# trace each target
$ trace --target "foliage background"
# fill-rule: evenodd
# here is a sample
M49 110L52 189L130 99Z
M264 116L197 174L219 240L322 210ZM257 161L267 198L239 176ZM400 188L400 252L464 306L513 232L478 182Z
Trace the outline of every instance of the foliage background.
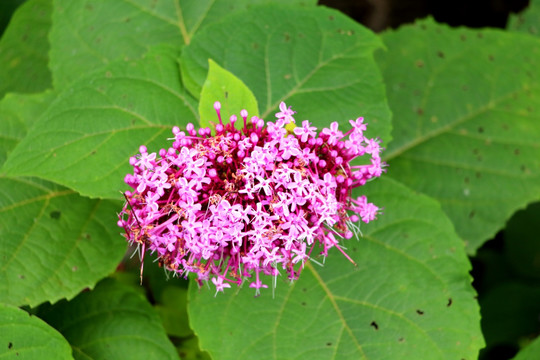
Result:
M0 41L0 356L55 359L149 358L396 359L470 359L483 358L539 359L539 293L540 246L538 232L540 189L540 165L538 1L510 20L507 30L452 28L428 18L376 35L347 16L309 1L187 1L131 0L105 1L28 0L16 9ZM180 279L165 280L163 272L146 259L144 287L138 285L136 259L125 258L126 246L115 223L130 158L142 143L153 149L165 146L171 126L209 121L203 105L224 91L208 74L209 59L239 78L225 89L231 94L254 93L258 114L269 120L282 99L319 127L363 115L369 122L370 136L380 136L387 149L383 155L390 166L387 176L359 190L386 208L380 218L362 229L365 235L346 246L359 267L355 268L337 253L332 253L322 268L310 262L301 279L293 284L279 283L274 299L270 292L255 299L247 288L214 297L212 290L197 288ZM20 2L3 2L4 14Z

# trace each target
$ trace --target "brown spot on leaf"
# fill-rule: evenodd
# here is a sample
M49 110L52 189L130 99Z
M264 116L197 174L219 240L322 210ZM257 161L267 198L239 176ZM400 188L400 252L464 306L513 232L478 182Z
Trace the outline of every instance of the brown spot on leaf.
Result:
M423 68L424 66L425 65L423 60L418 60L415 62L415 66L419 68Z
M516 155L516 156L520 154L520 149L516 148L514 151L514 155Z
M444 58L445 56L444 52L440 51L437 51L437 56L440 58Z

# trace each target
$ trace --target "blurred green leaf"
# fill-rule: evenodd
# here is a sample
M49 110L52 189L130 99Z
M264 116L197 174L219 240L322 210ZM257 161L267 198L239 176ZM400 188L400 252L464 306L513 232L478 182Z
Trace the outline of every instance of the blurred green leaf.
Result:
M298 280L288 287L285 280L278 280L274 299L271 290L265 290L259 298L253 298L254 290L246 287L239 290L231 289L214 297L214 289L191 287L188 302L190 321L203 349L208 351L214 359L383 359L476 359L483 342L479 324L479 314L468 272L470 267L462 242L456 235L451 224L434 200L418 194L387 178L382 178L366 186L369 200L385 206L385 212L377 221L364 226L364 237L346 242L348 253L359 266L352 265L335 248L330 254L323 268L309 262Z
M207 352L202 352L199 347L198 342L198 337L193 337L184 341L178 346L177 345L177 350L180 355L182 360L211 360L211 358Z
M255 6L247 12L228 17L222 21L205 27L194 36L189 46L184 49L180 60L184 84L189 91L196 96L200 93L208 72L208 58L213 60L242 80L254 94L257 99L262 118L271 121L281 101L285 101L305 119L309 119L318 127L328 126L333 120L345 123L350 119L364 116L370 125L366 136L379 136L386 144L390 139L390 113L387 105L381 76L373 58L373 52L382 47L380 40L368 30L339 12L321 7L312 8L273 6Z
M230 14L246 8L253 4L270 2L267 0L248 1L244 0L197 0L154 1L140 0L117 0L112 7L109 2L86 0L54 0L53 25L50 38L51 42L50 62L55 88L63 88L86 72L107 64L116 59L132 60L143 56L151 46L166 43L178 48L189 43L196 32L202 27L220 20L224 14ZM310 5L315 4L316 0L296 0L295 2ZM282 0L279 2L288 3L288 0Z
M145 298L131 287L106 278L91 291L82 293L70 302L63 301L40 312L43 319L62 333L72 346L75 359L128 359L132 360L143 359L179 359L174 347L167 337L159 317Z
M24 0L5 0L0 2L0 37L2 36L8 24L11 19L13 14L18 7L26 1Z
M51 87L51 75L47 66L49 46L47 35L51 26L52 0L29 0L20 6L13 15L11 22L0 40L0 99L8 92L15 92L30 93L39 92Z
M540 358L540 338L536 338L536 339L519 352L517 356L512 359L514 360L536 360Z
M193 332L189 326L187 308L187 288L182 288L175 286L166 286L161 294L161 303L156 305L155 308L159 314L164 327L169 336L182 337L192 336Z
M491 30L454 29L427 20L383 34L383 39L390 51L377 54L384 75L390 107L395 115L393 141L383 156L390 165L388 174L416 190L436 198L455 225L458 233L466 242L469 253L474 253L479 246L503 227L506 221L515 211L531 201L540 199L540 122L538 109L540 105L540 68L536 62L540 53L540 40L527 35Z
M231 115L237 115L236 128L243 128L243 121L240 115L240 111L244 109L248 111L250 117L259 115L257 101L250 89L239 79L235 75L221 67L211 59L209 59L209 71L201 92L199 106L200 123L201 127L208 127L211 123L218 123L216 112L213 106L216 101L221 102L221 107L220 114L224 123L227 124Z
M120 191L126 188L123 180L126 173L130 172L129 157L136 154L140 145L145 144L150 149L168 146L167 138L172 136L171 129L174 124L180 126L198 121L195 103L180 85L179 72L174 51L163 46L154 50L138 61L119 61L77 82L60 94L54 103L39 120L8 158L2 170L11 176L37 176L69 187L87 196L121 199Z
M31 316L26 312L17 308L0 303L0 358L5 359L33 359L52 360L73 359L71 353L71 349L65 338L54 329L40 319L35 316Z
M529 0L529 6L523 11L519 14L516 15L512 14L510 15L508 23L508 29L510 30L523 32L531 34L531 35L540 36L540 1L536 0Z

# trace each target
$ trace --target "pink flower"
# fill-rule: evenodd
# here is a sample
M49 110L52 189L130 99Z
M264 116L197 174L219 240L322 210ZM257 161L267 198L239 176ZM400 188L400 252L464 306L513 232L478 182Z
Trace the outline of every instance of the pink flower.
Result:
M292 109L281 102L276 122L265 125L265 121L254 116L249 122L246 110L240 112L245 126L241 131L234 127L235 117L225 124L220 115L221 104L215 103L219 122L213 131L207 127L198 130L190 123L183 132L177 127L173 128L174 139L170 148L149 155L145 146L140 147L140 155L129 158L134 172L125 176L125 181L134 191L125 191L126 203L121 212L118 225L124 228L126 240L146 251L156 251L159 265L186 278L189 273L196 273L199 283L210 280L216 286L216 294L235 283L240 285L247 280L258 296L261 289L267 288L260 277L277 277L283 272L289 280L298 279L306 261L320 255L327 256L330 249L335 248L352 261L342 249L341 242L352 237L351 225L361 220L366 223L375 219L381 210L364 196L351 200L351 190L384 173L385 164L380 162L380 140L364 138L363 132L366 128L362 118L350 122L352 128L344 134L339 130L337 121L319 131L306 120L292 131L285 124L295 123ZM351 161L364 155L363 165L351 166Z

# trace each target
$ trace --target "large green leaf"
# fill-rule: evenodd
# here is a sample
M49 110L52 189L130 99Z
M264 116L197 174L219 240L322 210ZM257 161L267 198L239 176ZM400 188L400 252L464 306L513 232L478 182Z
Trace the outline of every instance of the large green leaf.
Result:
M390 166L389 175L415 189L437 198L455 225L458 233L466 241L468 251L472 253L487 239L500 229L515 210L540 197L540 121L538 109L540 105L540 69L537 60L540 55L540 40L526 35L490 30L453 29L427 20L382 35L389 51L378 56L387 86L388 101L395 116L393 136L394 140L384 155Z
M62 88L90 69L94 69L119 58L133 59L140 57L152 46L164 43L179 46L189 43L196 32L205 25L219 20L224 14L228 14L244 9L252 4L269 2L269 0L196 0L149 1L145 0L116 0L113 4L103 1L82 0L78 1L66 0L55 0L51 36L51 66L55 87ZM296 0L297 3L316 4L316 0ZM286 3L290 0L282 0L280 2Z
M27 136L14 150L4 165L3 170L12 176L37 176L69 187L91 197L121 198L120 191L126 187L123 181L125 174L131 171L128 160L130 156L136 154L141 143L147 145L149 149L157 149L161 146L169 146L167 138L172 137L171 129L173 125L183 125L197 122L196 105L180 84L179 72L174 53L167 48L158 48L143 59L135 61L119 61L77 82L60 94L56 100L30 131Z
M132 360L143 359L179 359L174 347L167 337L158 315L144 297L138 292L129 286L107 278L92 291L83 293L71 301L63 301L52 307L41 311L40 316L52 326L56 328L71 344L75 359L128 359Z
M91 287L100 279L115 269L125 250L125 243L117 236L114 214L120 204L111 202L93 201L82 197L72 191L57 185L34 178L15 178L0 176L0 301L16 305L28 304L33 306L45 301L53 302L64 297L72 297L86 287ZM43 94L27 95L8 94L0 103L0 137L4 140L0 149L0 165L11 150L26 134L28 130L47 107L54 95L51 91Z
M200 340L201 348L210 352L214 359L421 359L476 359L483 342L479 324L479 311L470 282L468 271L470 267L463 245L436 201L412 191L386 177L369 184L368 198L386 209L377 221L363 227L364 237L347 243L348 253L359 266L355 267L334 248L322 268L310 262L298 280L288 287L285 280L278 280L275 299L268 288L259 298L253 298L254 290L246 287L239 290L230 289L214 298L214 291L204 288L199 290L195 286L190 289L189 308L190 321Z
M38 318L30 315L26 312L17 308L0 303L0 358L5 359L33 359L52 360L73 359L71 353L71 349L67 341L54 329Z
M119 202L92 200L80 196L71 190L37 179L0 177L0 302L16 305L26 304L34 306L45 301L54 302L64 297L71 298L86 287L92 287L99 280L114 270L124 254L126 246L118 234L115 218L115 212L120 206Z
M184 49L181 60L182 73L185 85L194 96L198 96L204 83L208 70L208 59L212 59L241 79L253 92L258 101L261 117L271 120L281 101L285 101L303 117L299 120L309 119L318 127L327 126L333 121L345 122L349 119L364 115L369 123L368 136L380 136L387 143L390 138L390 113L387 106L381 77L373 58L373 52L382 46L380 40L368 30L339 12L321 7L313 8L262 6L254 7L248 12L238 14L204 28L194 36L189 46Z
M47 37L51 24L52 0L29 0L18 8L14 14L8 27L0 40L0 99L4 96L6 92L38 92L51 87L51 75L47 66L49 45Z

